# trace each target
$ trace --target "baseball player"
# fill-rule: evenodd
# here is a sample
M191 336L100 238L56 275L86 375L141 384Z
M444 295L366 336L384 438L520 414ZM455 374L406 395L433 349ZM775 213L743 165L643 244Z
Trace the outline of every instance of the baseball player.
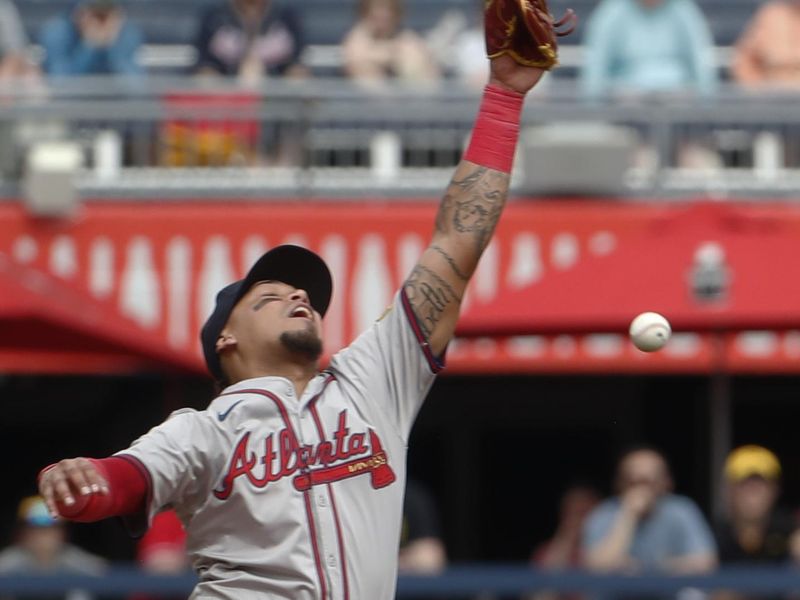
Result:
M431 241L383 317L349 346L336 354L325 371L317 369L322 350L321 324L331 297L333 281L326 265L315 253L296 246L279 246L265 253L242 279L222 289L200 335L207 366L224 391L203 411L181 409L118 454L104 459L75 458L60 461L39 473L40 490L51 512L82 523L122 515L134 533L143 531L154 515L171 506L187 528L187 549L199 580L191 598L245 600L258 598L391 600L394 596L408 437L417 412L443 362L446 347L454 332L462 296L500 217L506 199L524 96L555 62L555 27L544 0L487 0L486 29L491 72L469 146L441 202Z

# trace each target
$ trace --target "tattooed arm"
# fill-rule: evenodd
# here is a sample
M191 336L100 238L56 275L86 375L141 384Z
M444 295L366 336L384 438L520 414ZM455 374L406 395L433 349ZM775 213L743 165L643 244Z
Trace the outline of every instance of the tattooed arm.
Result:
M442 352L454 333L463 294L483 251L488 244L501 214L507 194L509 175L464 161L458 167L439 207L433 239L406 281L404 288L420 324L435 354Z
M479 259L489 242L504 208L509 186L510 175L465 160L460 163L440 205L431 242L404 284L404 289L420 324L435 354L441 354L454 334L462 298L467 285L477 266ZM491 61L491 84L525 94L536 84L542 75L542 70L520 66L505 55Z

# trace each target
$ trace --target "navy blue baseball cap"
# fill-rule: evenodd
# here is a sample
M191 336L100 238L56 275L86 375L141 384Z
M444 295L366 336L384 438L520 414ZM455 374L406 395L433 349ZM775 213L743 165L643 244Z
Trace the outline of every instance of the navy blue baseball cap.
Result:
M323 259L313 252L302 247L293 245L281 245L270 250L259 258L244 278L225 287L217 294L215 309L205 323L201 331L201 340L207 367L216 380L222 382L225 378L216 349L216 343L235 306L254 284L265 280L278 281L306 291L311 305L320 315L324 316L330 303L333 285L331 273Z

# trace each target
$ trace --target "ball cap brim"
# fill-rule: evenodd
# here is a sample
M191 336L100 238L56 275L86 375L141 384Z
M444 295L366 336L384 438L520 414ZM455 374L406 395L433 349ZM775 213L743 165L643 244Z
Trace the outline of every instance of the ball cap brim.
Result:
M259 258L244 278L225 287L217 294L215 308L201 330L201 339L204 355L208 369L217 381L224 381L225 378L216 349L216 343L235 306L253 285L261 281L278 281L306 291L311 305L321 316L325 315L329 306L333 287L332 277L329 269L323 259L313 252L302 247L293 245L281 245L270 250Z

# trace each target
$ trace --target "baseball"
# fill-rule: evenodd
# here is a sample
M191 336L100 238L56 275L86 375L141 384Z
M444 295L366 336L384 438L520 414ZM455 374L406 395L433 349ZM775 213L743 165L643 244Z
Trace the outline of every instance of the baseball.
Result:
M667 342L671 335L671 327L666 318L659 314L654 312L644 312L636 317L632 322L630 326L629 333L631 340L638 349L645 352L653 352L662 348Z

